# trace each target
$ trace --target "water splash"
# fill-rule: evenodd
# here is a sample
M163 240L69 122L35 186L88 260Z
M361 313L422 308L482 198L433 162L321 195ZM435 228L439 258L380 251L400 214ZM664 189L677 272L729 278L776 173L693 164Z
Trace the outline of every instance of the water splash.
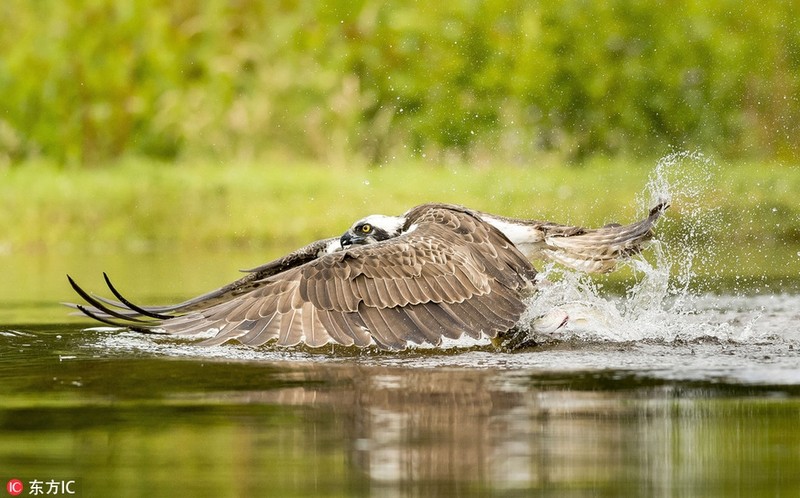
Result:
M691 284L699 291L708 290L702 282L697 281L696 267L714 270L720 252L719 241L714 235L721 232L725 223L721 211L708 199L713 199L716 190L714 186L720 175L719 166L700 152L680 152L663 157L656 165L643 192L637 196L637 205L645 208L663 199L671 204L671 208L658 227L659 237L665 245L661 264L669 265L674 285L683 291L675 290L674 295L687 294Z
M697 266L712 267L719 251L717 243L711 235L720 231L723 222L718 210L707 205L719 168L701 153L683 152L666 156L657 163L644 190L636 198L637 207L644 212L662 201L672 205L656 228L657 237L646 251L624 263L632 268L635 280L623 297L607 294L592 277L551 264L543 268L538 292L532 297L522 322L530 325L529 333L536 342L587 341L612 342L647 341L667 342L708 340L741 341L753 339L755 318L748 323L734 325L711 315L722 315L707 304L708 299L702 284L697 281ZM565 313L568 317L567 324L553 332L547 327ZM706 300L704 306L708 313L699 311L701 298Z

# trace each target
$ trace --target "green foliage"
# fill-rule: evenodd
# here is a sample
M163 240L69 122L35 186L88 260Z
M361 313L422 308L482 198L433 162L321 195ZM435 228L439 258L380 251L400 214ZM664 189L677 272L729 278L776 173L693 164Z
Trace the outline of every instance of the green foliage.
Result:
M638 2L628 0L544 2L459 0L443 4L368 0L355 1L189 2L94 0L35 1L8 0L0 14L0 165L40 155L71 164L97 163L121 155L142 155L169 160L177 156L251 159L275 154L339 163L356 160L378 163L423 155L439 162L453 155L469 159L499 158L527 164L548 154L575 159L602 153L652 157L674 148L703 150L736 157L797 158L800 148L796 125L800 118L800 13L797 2L740 3L733 0Z

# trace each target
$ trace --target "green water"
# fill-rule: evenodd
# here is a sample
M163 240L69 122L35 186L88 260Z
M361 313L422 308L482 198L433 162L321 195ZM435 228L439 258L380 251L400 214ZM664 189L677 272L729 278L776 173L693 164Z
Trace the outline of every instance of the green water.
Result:
M76 480L81 496L419 496L530 496L793 496L800 491L800 386L743 385L712 380L670 381L633 370L602 369L555 372L540 368L514 369L461 366L408 368L395 363L431 362L431 353L372 354L351 359L286 353L282 361L165 356L138 350L106 351L95 344L113 332L82 332L71 326L26 326L0 336L0 478Z
M663 341L571 342L537 351L505 355L484 347L443 351L420 350L397 353L251 349L233 344L201 349L190 341L105 330L83 330L91 323L70 318L56 302L72 298L62 270L75 271L88 288L100 291L100 279L87 268L111 270L125 289L146 289L145 302L191 295L223 282L231 267L253 266L253 255L230 258L222 268L202 268L196 260L155 259L130 266L130 259L44 261L3 270L19 283L4 286L0 311L0 480L20 479L28 489L32 481L74 481L78 496L671 496L738 497L800 495L800 335L797 322L800 299L790 295L776 301L766 296L714 302L724 308L713 312L743 331L757 313L764 335L749 331L751 339L719 340L699 335L691 340ZM710 310L699 317L711 322Z

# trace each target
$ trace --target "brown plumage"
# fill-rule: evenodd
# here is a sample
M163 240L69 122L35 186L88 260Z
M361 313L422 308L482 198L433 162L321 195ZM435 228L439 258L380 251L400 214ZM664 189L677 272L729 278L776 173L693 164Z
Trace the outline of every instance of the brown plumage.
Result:
M532 289L536 272L528 258L562 254L561 260L591 261L596 268L608 269L609 263L638 250L664 206L652 211L647 220L627 227L610 227L594 230L498 217L456 206L441 204L426 204L414 208L401 217L367 217L341 237L317 241L285 257L249 271L244 277L218 290L173 306L138 307L121 296L106 278L107 283L119 301L93 296L85 292L70 278L71 285L90 305L70 305L100 321L142 331L163 331L174 334L191 335L215 329L217 333L202 344L219 344L233 339L254 346L270 342L280 346L308 345L316 348L330 343L362 347L374 344L385 349L403 349L410 343L439 345L442 338L497 337L513 330L525 309L524 299Z

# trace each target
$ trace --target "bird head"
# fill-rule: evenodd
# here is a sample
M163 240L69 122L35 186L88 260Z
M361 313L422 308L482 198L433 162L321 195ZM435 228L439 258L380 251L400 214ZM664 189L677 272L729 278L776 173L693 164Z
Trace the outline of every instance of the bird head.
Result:
M356 222L341 236L340 241L342 248L345 249L350 246L370 244L390 239L399 235L405 223L405 218L399 217L380 215L371 215Z

